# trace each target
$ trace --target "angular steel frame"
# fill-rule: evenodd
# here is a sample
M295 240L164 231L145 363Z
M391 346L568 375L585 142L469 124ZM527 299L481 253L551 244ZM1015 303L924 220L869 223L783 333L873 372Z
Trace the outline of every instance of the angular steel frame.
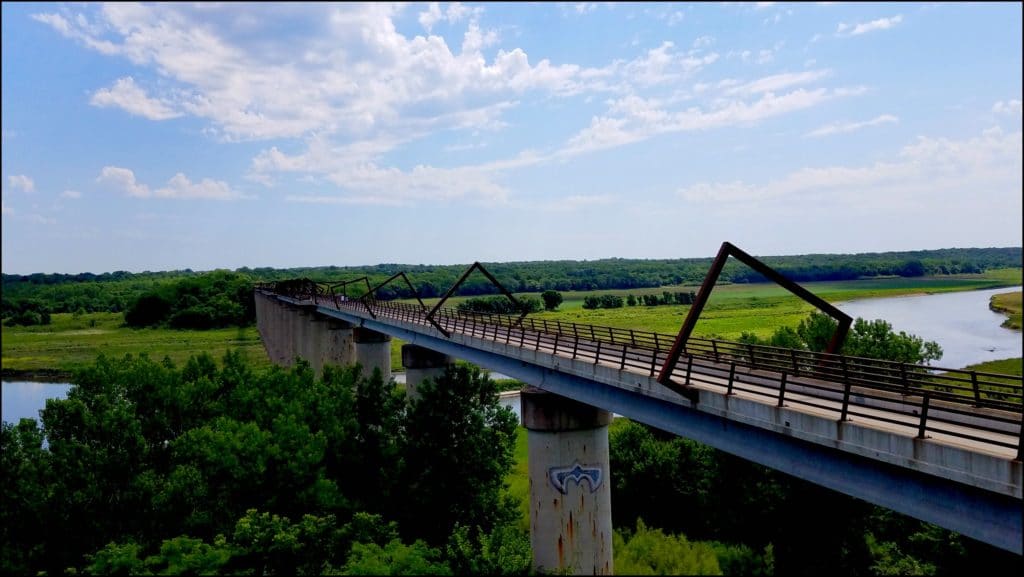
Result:
M356 279L344 281L338 281L326 283L329 291L332 293L332 296L337 296L334 289L341 288L343 291L343 296L347 297L347 285L357 283L361 281L364 281L367 287L367 294L372 290L369 282L368 277L364 276Z
M427 310L417 291L413 286L406 275L403 271L393 275L373 288L369 288L367 293L362 296L359 299L372 317L376 320L377 316L373 311L369 303L370 298L376 301L375 292L392 281L400 277L404 280L412 292L424 312ZM434 323L436 327L438 325Z
M452 335L440 326L433 318L436 312L441 308L443 304L468 277L474 269L478 269L493 284L507 297L510 299L517 309L522 309L520 302L492 275L483 266L480 262L474 262L467 270L445 294L427 315L427 319L447 337ZM522 313L513 326L519 326L527 313L524 308Z
M658 376L657 381L681 394L686 387L671 381L671 374L680 357L700 315L704 308L729 256L733 256L756 271L827 314L837 321L838 325L825 352L834 353L841 349L852 323L852 318L837 308L727 241L722 245L709 270L698 295L689 312Z

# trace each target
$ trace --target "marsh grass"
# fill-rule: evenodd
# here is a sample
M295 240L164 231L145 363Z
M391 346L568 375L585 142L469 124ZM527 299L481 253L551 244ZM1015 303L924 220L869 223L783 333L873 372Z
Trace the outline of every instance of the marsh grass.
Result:
M1022 291L1014 292L994 295L990 301L990 307L992 310L1006 314L1008 317L1001 326L1012 329L1021 330L1022 326Z

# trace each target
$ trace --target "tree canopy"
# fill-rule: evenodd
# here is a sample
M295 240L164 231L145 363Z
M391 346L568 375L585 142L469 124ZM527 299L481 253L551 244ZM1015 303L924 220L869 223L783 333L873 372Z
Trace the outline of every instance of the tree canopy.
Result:
M304 361L289 370L251 371L239 355L230 352L220 365L203 353L180 367L143 357L101 358L78 375L66 399L48 399L40 425L32 419L3 424L1 454L5 495L0 506L0 568L5 573L62 573L68 568L94 573L250 572L264 574L366 573L385 557L396 572L441 571L451 563L484 563L483 542L513 549L527 537L511 523L516 510L502 499L504 478L510 465L516 422L511 410L499 406L495 384L477 370L457 367L420 389L420 399L409 404L402 389L382 380L379 370L364 376L359 367L327 367L319 380ZM448 541L465 545L448 551Z

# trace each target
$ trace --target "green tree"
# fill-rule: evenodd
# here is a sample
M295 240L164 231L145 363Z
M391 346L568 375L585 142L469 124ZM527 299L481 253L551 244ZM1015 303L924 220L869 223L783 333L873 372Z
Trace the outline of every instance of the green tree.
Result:
M712 545L706 543L690 542L684 535L666 535L659 529L648 528L642 520L637 520L635 532L624 534L617 530L613 534L614 568L616 573L630 575L722 575L715 549Z
M443 561L441 551L430 547L423 542L418 540L410 545L405 545L397 538L382 546L372 543L355 543L341 574L346 575L452 575L451 569Z
M420 538L433 545L442 545L458 524L489 531L495 526L514 518L518 513L516 505L503 499L504 476L512 465L517 423L516 415L498 402L498 386L474 366L449 366L441 376L418 387L419 399L411 402L406 423L406 441L403 450L403 510L400 525L404 534L413 539Z
M544 303L545 310L551 311L556 310L563 301L562 293L552 290L542 292L541 297Z

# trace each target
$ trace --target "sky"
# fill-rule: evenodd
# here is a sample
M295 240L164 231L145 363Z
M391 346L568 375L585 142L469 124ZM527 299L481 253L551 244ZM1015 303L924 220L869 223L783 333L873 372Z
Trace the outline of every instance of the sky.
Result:
M566 259L711 257L725 240L759 256L1022 245L1022 3L425 3L421 4L239 3L82 4L2 3L2 271L9 274L404 264L453 264Z

